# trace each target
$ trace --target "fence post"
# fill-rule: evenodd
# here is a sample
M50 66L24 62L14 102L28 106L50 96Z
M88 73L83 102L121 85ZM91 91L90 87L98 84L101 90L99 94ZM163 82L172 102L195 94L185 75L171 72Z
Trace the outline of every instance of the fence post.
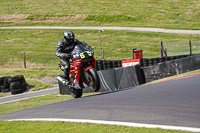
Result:
M190 55L192 55L192 50L191 41L189 41L189 43Z
M160 56L163 57L163 43L164 42L160 41Z
M25 52L23 53L24 61L24 67L26 70L26 61Z
M164 53L165 53L165 57L167 57L167 48L165 48Z
M102 55L104 61L104 50L102 48Z

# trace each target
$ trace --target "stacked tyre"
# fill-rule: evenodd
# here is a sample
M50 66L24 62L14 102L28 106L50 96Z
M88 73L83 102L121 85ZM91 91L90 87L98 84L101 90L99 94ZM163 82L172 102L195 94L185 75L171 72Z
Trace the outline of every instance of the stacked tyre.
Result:
M105 60L103 60L102 64L103 62L103 70L107 70L108 69L107 66L107 61Z
M123 61L119 60L117 61L118 63L118 67L122 67L122 63L121 62Z
M144 65L141 67L145 67L149 66L149 59L143 58L143 60L141 61L143 61L142 65Z
M121 61L122 62L121 60L97 60L96 63L96 69L97 71L101 70L105 70L115 68L122 67Z
M6 77L1 77L0 80L0 92L7 93L5 92L10 92L10 85L8 81L10 77L11 76L4 76Z
M154 65L159 63L159 58L153 58Z
M107 67L108 69L112 69L113 67L112 61L108 60L107 63Z
M149 61L149 66L153 66L154 65L154 61L153 58L150 58Z
M97 63L96 64L98 69L96 70L103 70L103 61L101 60L97 60Z
M8 82L10 83L10 90L12 95L19 94L24 92L28 89L27 88L24 76L22 75L19 75L9 78Z
M165 62L165 57L160 57L159 60L159 62Z
M117 68L118 66L118 61L113 60L112 62L113 68Z

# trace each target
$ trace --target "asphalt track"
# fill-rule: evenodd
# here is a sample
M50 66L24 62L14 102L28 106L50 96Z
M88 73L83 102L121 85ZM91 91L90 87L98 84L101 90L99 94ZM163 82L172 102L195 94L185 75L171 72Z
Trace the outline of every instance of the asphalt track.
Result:
M116 122L135 123L148 124L173 126L193 128L198 129L199 133L200 131L200 75L195 75L195 76L184 78L167 81L143 86L139 86L134 88L128 88L122 91L107 93L75 99L65 101L51 104L28 109L10 113L6 114L0 115L0 119L6 120L17 119L29 119L33 118L42 119L54 119L52 118L61 119L71 119L88 120L111 121Z

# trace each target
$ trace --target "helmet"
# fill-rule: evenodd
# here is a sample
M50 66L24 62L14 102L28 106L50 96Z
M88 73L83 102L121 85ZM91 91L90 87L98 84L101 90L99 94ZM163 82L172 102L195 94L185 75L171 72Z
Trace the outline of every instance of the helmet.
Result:
M67 44L72 45L73 44L75 40L75 36L73 32L71 31L65 31L64 34L64 38Z

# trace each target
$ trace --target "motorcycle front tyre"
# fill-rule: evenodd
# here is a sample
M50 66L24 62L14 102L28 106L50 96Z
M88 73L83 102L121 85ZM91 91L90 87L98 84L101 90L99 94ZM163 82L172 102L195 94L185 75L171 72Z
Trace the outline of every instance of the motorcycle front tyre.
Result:
M69 90L70 90L71 95L75 98L80 98L82 96L83 90L81 89L70 88Z
M90 68L89 71L89 75L92 77L94 85L93 83L93 85L89 84L89 86L94 92L98 92L100 89L100 80L96 70L94 68Z

